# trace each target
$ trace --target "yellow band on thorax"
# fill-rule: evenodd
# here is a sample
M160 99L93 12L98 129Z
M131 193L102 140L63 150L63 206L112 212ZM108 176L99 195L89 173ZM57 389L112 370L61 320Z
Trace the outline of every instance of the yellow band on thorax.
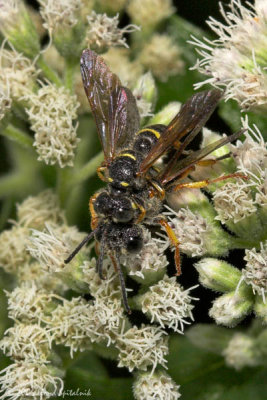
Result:
M136 160L136 157L130 153L123 153L118 156L120 157L128 157L134 160Z

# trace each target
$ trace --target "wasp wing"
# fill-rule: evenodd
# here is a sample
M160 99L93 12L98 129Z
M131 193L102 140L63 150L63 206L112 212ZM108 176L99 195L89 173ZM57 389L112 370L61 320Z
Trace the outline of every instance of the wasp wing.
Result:
M167 184L171 184L170 186L188 169L193 166L199 161L217 149L237 139L245 130L242 130L227 137L225 137L220 139L202 149L195 151L191 154L183 159L175 163L173 163L171 159L165 170L156 178L161 184L162 186L166 186ZM173 168L167 168L170 163Z
M155 161L171 148L174 142L178 141L190 132L188 136L181 145L179 151L179 155L187 144L192 140L205 124L214 110L221 97L221 91L217 90L210 90L196 93L182 106L179 112L165 129L158 141L141 163L139 173L143 174L151 167Z
M81 58L81 72L84 88L95 120L98 132L102 145L107 164L112 160L120 148L127 145L133 135L138 131L140 124L140 118L135 99L133 95L129 89L123 87L118 77L110 71L102 57L98 55L92 50L87 49L83 51Z

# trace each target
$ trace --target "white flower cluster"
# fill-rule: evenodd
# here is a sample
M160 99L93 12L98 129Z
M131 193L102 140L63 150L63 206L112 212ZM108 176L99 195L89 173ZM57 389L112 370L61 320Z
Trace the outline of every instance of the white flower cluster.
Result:
M180 398L179 387L165 372L157 372L152 375L147 373L143 373L138 375L136 380L133 386L133 392L136 400L156 400L154 399L163 400L176 400Z
M0 85L0 121L2 120L11 107L12 100L11 100L9 92L10 92L9 87L8 90L7 90L1 86L1 82Z
M172 0L130 0L127 7L127 11L131 18L134 22L141 25L142 29L147 30L145 29L150 29L154 27L163 20L171 16L175 12L175 8L172 5Z
M55 29L64 27L69 29L77 24L81 5L81 0L61 0L57 1L49 0L38 0L41 6L40 13L45 22L44 26L50 33Z
M51 84L47 84L39 89L38 93L29 95L28 98L30 106L27 110L32 129L35 133L35 138L34 145L39 155L38 160L44 161L47 164L53 165L57 163L62 168L69 166L73 166L74 152L79 140L76 135L78 123L72 123L77 117L77 109L79 105L76 99L76 96L72 96L64 87L58 88Z
M167 327L179 333L183 333L184 325L191 324L187 319L193 320L192 310L194 307L191 303L192 299L196 300L196 298L190 296L189 293L195 287L185 290L176 282L176 277L169 278L166 274L163 279L156 284L150 287L148 291L143 295L141 295L141 300L142 312L148 315L151 320L151 323L156 322L160 324L162 328Z
M241 0L231 0L228 11L226 11L220 3L220 9L226 23L224 24L211 17L208 21L210 28L217 34L218 38L213 41L207 39L203 42L195 38L192 43L197 47L202 59L198 61L195 67L201 72L211 77L205 81L197 84L196 88L200 88L203 84L210 83L216 87L225 87L225 95L226 99L232 98L238 101L242 108L245 109L252 107L256 107L266 110L267 97L266 62L264 57L267 41L266 28L267 24L265 0L256 0L255 5L248 8L242 5Z

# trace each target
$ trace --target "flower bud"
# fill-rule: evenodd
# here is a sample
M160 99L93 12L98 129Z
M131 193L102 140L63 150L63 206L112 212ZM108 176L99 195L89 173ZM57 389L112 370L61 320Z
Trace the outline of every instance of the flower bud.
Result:
M259 295L256 295L256 298L254 306L254 311L256 315L256 316L260 317L265 325L267 325L267 303L265 299L263 299L263 297Z
M157 94L157 90L154 78L150 72L148 72L140 77L137 82L133 90L133 93L136 99L137 103L137 107L138 107L141 118L144 118L148 116L153 116L152 112L154 108L156 100Z
M255 339L245 334L241 333L236 333L229 342L223 353L225 360L227 366L232 367L238 370L248 366L253 367L259 365L260 359L260 354L258 347L256 346Z
M32 58L36 57L40 51L40 47L39 38L35 26L24 5L21 0L8 1L4 0L0 0L0 30L17 51L24 53L27 57Z
M235 290L240 280L241 276L241 272L230 264L222 260L211 258L204 258L194 265L197 270L199 274L199 279L202 285L213 290L223 292L227 292Z
M212 307L209 312L210 317L214 318L217 324L224 325L229 327L233 327L237 325L252 309L253 305L253 296L251 291L244 285L240 285L239 291L233 291L229 293L223 295L217 298L214 302Z
M137 378L134 383L133 390L134 396L136 400L152 400L156 399L177 400L181 395L179 392L179 387L171 378L167 373L160 371L153 374L147 373L138 374Z

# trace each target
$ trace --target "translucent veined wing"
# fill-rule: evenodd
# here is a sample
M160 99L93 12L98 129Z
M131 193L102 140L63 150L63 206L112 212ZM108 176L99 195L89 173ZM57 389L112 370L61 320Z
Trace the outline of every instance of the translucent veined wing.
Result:
M217 105L221 97L222 92L218 90L210 90L196 93L182 106L179 112L166 128L159 139L142 162L140 166L139 174L143 174L152 166L155 161L171 148L175 141L180 141L185 135L189 134L181 145L181 152L178 150L180 154L185 146L184 143L189 144L205 124Z
M236 140L245 130L242 130L238 132L231 135L227 137L222 138L199 150L195 151L191 154L183 159L182 159L175 163L174 164L172 158L167 165L157 178L157 179L161 184L164 187L170 183L172 184L176 179L179 179L179 176L189 168L195 165L199 161L217 149L232 141ZM171 169L169 166L170 163Z
M123 87L118 77L110 71L102 57L98 55L92 50L87 49L83 51L81 58L81 72L84 88L95 120L98 132L102 145L106 162L109 163L115 156L120 148L126 146L130 142L133 135L138 131L140 124L140 118L135 99L133 95L129 89Z

